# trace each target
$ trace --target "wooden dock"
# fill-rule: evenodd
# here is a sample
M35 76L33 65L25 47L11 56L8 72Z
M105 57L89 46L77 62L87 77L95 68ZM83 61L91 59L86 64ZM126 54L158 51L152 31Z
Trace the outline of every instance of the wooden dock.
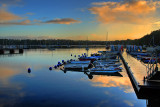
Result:
M0 49L0 55L4 55L13 54L23 54L24 50L22 49Z
M119 55L126 69L126 70L131 82L136 94L139 99L145 99L156 98L160 98L160 76L158 81L158 79L154 80L155 79L149 80L145 80L144 78L144 84L142 84L140 85L135 78L133 73L128 65L128 64L123 57L121 53ZM157 71L155 75L158 76L159 76L160 72L160 71Z

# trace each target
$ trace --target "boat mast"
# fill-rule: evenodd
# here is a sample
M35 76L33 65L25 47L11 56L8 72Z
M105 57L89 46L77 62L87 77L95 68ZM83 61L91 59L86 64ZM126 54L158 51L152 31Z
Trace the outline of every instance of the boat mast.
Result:
M108 35L108 31L107 33L106 38L106 47L107 45Z
M87 44L86 42L87 45L87 49L88 47L88 35L87 38Z
M154 42L154 34L153 37L153 47L155 45Z

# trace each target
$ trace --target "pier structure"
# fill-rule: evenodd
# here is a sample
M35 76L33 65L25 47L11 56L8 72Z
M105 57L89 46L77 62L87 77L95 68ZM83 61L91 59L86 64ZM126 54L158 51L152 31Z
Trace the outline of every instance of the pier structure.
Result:
M141 71L144 72L148 73L147 74L146 78L144 75L144 79L143 83L140 84L136 79L134 73L134 71L132 71L129 65L129 62L126 62L126 61L122 54L120 53L119 55L123 63L125 68L126 68L127 73L131 82L136 94L139 99L149 99L153 98L154 99L158 98L159 100L160 96L160 71L158 71L157 65L155 68L153 63L153 65L148 65L151 67L148 67L149 71Z
M17 46L13 45L15 46L9 45L5 46L0 46L0 55L13 54L21 54L25 51L24 50L23 48L19 46Z

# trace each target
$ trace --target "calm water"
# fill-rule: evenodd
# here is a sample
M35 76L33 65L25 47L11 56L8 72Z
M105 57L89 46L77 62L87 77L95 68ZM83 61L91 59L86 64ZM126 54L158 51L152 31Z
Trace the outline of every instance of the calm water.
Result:
M73 107L71 106L78 107L121 107L128 107L132 106L139 107L146 107L146 100L141 100L137 99L136 95L133 89L130 81L124 68L122 73L121 71L119 75L115 76L99 75L94 75L93 79L89 79L87 75L82 72L73 72L69 71L66 73L58 69L50 71L48 68L55 65L58 61L70 59L78 59L74 55L78 55L85 52L87 53L85 49L81 49L77 48L78 49L58 49L51 51L45 49L37 50L25 50L24 54L20 55L8 55L0 56L0 107L8 107L12 106L17 107L31 107L52 106L50 107L56 106L56 107L60 106L67 107L65 106ZM88 50L88 54L96 52L100 50L106 50L102 48L96 48ZM27 70L30 66L31 70L31 73L28 73Z

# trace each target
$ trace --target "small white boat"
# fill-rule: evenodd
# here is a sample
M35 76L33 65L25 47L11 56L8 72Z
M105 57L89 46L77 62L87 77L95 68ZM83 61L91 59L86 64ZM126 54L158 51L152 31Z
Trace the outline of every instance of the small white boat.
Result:
M118 67L122 65L121 63L111 64L107 63L109 64L105 64L98 63L96 64L93 65L97 68L100 67L102 68L105 67L107 68L108 67Z
M111 73L120 72L122 69L122 67L110 67L106 68L92 68L88 70L92 73L94 72L101 73Z
M114 62L119 62L119 60L115 59L108 59L106 60L97 60L97 62L111 62L116 63Z
M96 65L101 64L103 65L108 64L115 64L115 62L111 62L103 61L94 61L93 64L94 65L98 64Z
M74 64L90 64L90 61L72 61L69 63Z
M69 63L65 65L64 64L64 69L67 70L80 70L84 71L84 70L88 69L89 65L90 64L73 64Z

